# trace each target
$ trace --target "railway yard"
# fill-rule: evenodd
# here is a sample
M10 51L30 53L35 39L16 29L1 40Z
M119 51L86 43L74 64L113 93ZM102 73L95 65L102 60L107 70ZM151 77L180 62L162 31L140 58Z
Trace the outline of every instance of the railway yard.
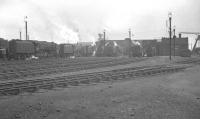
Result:
M2 0L0 3L0 17L3 17L0 21L0 119L200 119L200 32L199 21L200 19L198 2L194 0L155 1L141 0L101 0L97 1L93 0L82 1L76 0L45 0L39 1L30 0L26 1L20 0Z
M156 57L142 57L138 58L114 57L83 57L71 59L55 58L21 61L23 60L7 61L0 61L0 119L83 119L200 119L200 82L199 77L200 65L200 58L196 57L190 58L176 57L171 61L166 56L158 56Z

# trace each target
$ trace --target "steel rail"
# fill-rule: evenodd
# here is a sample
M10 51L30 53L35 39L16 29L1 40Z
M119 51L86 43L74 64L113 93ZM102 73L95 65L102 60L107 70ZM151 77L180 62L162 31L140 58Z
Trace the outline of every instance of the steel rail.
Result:
M184 70L184 69L188 67L184 66L175 66L160 65L156 66L142 67L132 68L128 68L117 70L100 72L90 73L88 73L76 75L63 76L51 78L37 79L31 80L17 81L13 81L5 83L1 83L0 86L0 94L5 95L10 95L18 94L24 92L34 92L40 89L51 89L55 87L59 87L76 86L83 84L100 83L100 82L122 80L126 80L132 78L142 77L158 75L169 73L172 73Z

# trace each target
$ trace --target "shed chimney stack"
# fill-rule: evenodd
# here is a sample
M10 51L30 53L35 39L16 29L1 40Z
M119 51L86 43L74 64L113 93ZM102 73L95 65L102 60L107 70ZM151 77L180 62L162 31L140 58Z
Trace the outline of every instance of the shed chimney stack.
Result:
M182 37L180 32L179 34L179 38L181 38Z

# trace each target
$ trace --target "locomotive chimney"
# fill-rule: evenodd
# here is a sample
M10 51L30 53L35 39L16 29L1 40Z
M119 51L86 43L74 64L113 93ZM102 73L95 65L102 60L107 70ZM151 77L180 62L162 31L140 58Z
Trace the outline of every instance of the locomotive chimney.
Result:
M129 29L129 37L131 40L131 29Z
M21 30L19 36L20 34L20 40L22 40L21 34Z

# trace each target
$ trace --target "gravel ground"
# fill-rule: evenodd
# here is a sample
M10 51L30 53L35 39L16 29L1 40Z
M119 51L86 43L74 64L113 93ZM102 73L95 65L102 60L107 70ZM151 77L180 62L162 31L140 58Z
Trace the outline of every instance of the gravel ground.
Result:
M200 66L196 66L186 70L183 72L167 75L132 79L124 81L102 83L98 84L82 85L83 86L72 87L61 89L58 88L53 90L41 90L37 93L29 94L31 93L26 93L15 96L8 96L0 97L0 119L200 119ZM153 60L149 62L154 62Z
M64 73L52 74L47 74L45 75L32 77L24 79L15 79L15 81L28 80L37 79L50 78L62 76L74 75L88 73L98 72L109 71L113 70L120 69L128 68L138 66L145 66L149 65L148 66L160 64L169 64L170 62L168 58L169 57L151 57L153 58L148 58L148 60L144 60L135 62L128 64L123 65L119 65L107 67L96 68L92 69L88 69L77 71ZM9 80L7 81L0 81L0 83L8 82Z

